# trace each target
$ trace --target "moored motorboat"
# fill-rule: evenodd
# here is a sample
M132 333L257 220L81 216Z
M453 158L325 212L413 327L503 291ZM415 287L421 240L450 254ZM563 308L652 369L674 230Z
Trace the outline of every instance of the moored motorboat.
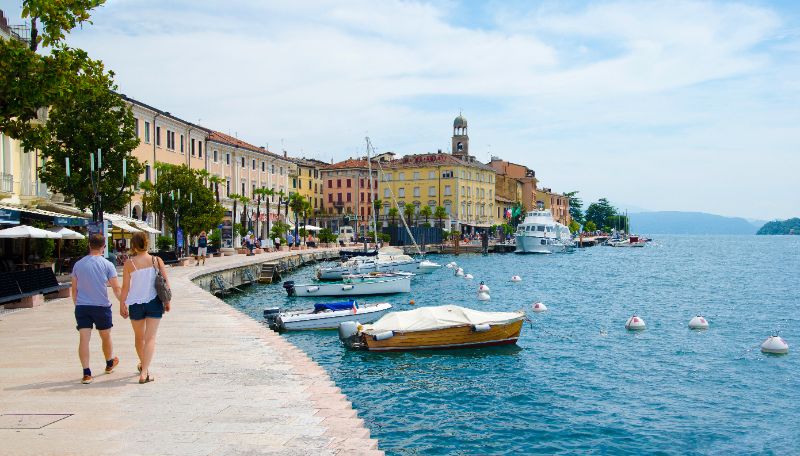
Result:
M313 309L308 309L286 312L278 312L276 308L264 310L264 316L271 328L278 331L303 330L336 329L340 323L351 321L370 323L385 315L393 306L388 303L366 304L358 304L354 299L342 302L326 303L316 303Z
M384 247L379 250L377 256L359 256L353 257L337 265L317 268L317 278L321 280L341 280L346 274L360 274L374 272L408 272L417 274L430 273L442 267L438 264L427 260L420 260L404 254L400 249L392 247Z
M390 351L428 349L469 348L496 345L515 344L519 338L525 316L524 312L484 312L453 305L431 307L424 307L408 311L390 312L372 324L363 325L351 322L344 323L339 326L339 338L347 347L372 351Z
M575 245L568 227L554 220L550 211L542 209L528 211L523 222L519 226L515 235L516 247L515 253L534 253L547 254L567 251Z
M297 285L292 281L284 281L283 286L289 296L296 297L341 296L354 296L405 293L410 292L410 281L414 274L408 273L382 273L380 274L369 274L345 275L344 279L340 282L304 284Z

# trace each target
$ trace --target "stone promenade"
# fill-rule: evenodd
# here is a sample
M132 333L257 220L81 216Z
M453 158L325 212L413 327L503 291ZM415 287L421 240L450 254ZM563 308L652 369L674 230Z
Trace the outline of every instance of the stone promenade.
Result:
M115 298L113 339L120 364L114 373L106 375L99 337L92 335L92 368L95 379L91 385L80 385L81 369L77 354L77 339L71 298L50 301L40 307L0 315L0 453L10 455L374 455L383 454L349 402L320 366L277 334L192 284L190 278L202 273L289 255L285 252L246 257L242 255L209 259L204 267L174 267L169 269L174 297L171 311L162 320L152 372L157 381L139 385L131 325L120 317Z

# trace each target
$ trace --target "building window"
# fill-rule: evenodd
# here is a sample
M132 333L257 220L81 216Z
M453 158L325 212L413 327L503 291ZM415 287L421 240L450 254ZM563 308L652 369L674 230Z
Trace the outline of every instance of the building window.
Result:
M245 157L243 157L245 156L241 157L241 166L243 169L246 165L245 164Z
M226 153L226 165L230 165L230 153Z
M436 174L435 171L429 171L428 175L428 179L435 179Z
M405 197L405 189L404 187L400 187L398 190L398 197L402 197L401 198Z
M230 195L230 186L231 182L230 179L226 179L226 197L229 197Z
M350 180L349 177L346 181L346 184L347 188L351 188L352 184L351 178Z
M203 145L202 141L198 141L198 157L201 158L203 157L203 151L202 147Z
M360 184L359 183L361 189L362 188L364 187L364 179L362 178L359 180Z
M341 188L341 183L342 185L341 179L337 179L337 188Z
M149 164L145 165L145 179L146 181L150 181L151 179L151 168Z
M157 126L156 125L155 132L155 136L156 136L155 140L156 146L161 146L161 127Z
M144 123L144 141L149 144L151 140L150 135L151 134L150 129L150 123L146 121Z
M364 193L360 193L360 202L362 202L363 203L365 199L365 195Z
M429 196L436 196L436 187L434 186L429 186Z
M218 152L219 151L215 150L213 152L213 162L217 163L218 161Z
M265 172L266 170L266 163L262 161L261 164L261 172Z
M413 196L416 197L420 197L420 187L414 187L413 192Z
M338 193L337 196L337 202L341 203L342 201L342 193Z
M461 195L462 197L466 195L465 187L463 186L461 186Z
M413 175L413 179L415 180L419 180L420 178L420 173L418 172L414 172Z
M352 193L348 192L347 195L347 202L351 202L352 200Z
M333 188L333 181L334 180L330 179L326 182L328 182L328 188Z
M392 181L392 174L390 173L385 173L384 176L384 180L387 181Z
M256 160L254 159L252 159L252 170L256 170L257 168L256 164Z
M139 120L138 118L134 118L134 122L135 136L138 138L140 138L139 131Z
M243 181L241 184L241 194L242 196L246 196L246 181Z
M284 173L284 169L285 168L281 167L279 169L279 174L282 176Z
M195 140L193 137L190 141L190 148L191 156L195 156L196 155L195 148Z
M310 179L308 182L308 189L311 190L312 188L312 183Z
M166 148L169 150L174 150L174 145L172 142L172 134L173 132L168 129L166 131Z
M292 188L297 189L297 178L292 178Z
M275 174L275 165L273 164L271 164L271 174Z
M398 176L398 180L403 181L405 180L405 176L404 172L400 172Z
M180 152L183 153L184 153L184 136L182 133L180 136Z
M454 175L452 170L447 170L449 171L444 171L442 174L442 178L452 178L453 176Z
M444 195L447 196L451 196L451 186L449 185L445 185L444 190Z
M255 196L256 186L255 184L252 184L252 189L251 196L253 197Z
M333 195L334 194L330 193L328 195L328 202L331 203L333 202Z

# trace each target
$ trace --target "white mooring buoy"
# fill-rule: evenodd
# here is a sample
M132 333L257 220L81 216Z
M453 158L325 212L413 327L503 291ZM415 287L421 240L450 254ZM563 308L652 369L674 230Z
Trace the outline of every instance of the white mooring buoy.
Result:
M697 330L704 330L709 328L709 324L707 320L703 317L701 315L697 315L691 319L688 325L690 329Z
M537 313L547 311L547 307L542 303L541 302L537 302L532 305L532 310Z
M761 345L761 350L763 353L778 354L787 354L789 350L788 344L779 336L774 335L767 338Z
M488 292L480 291L479 291L477 295L477 299L481 301L488 301L490 300L490 296Z
M632 315L627 321L625 325L626 329L634 331L642 330L646 329L646 325L644 320L640 317L636 315Z
M463 277L464 275L464 273L463 268L459 268L461 267L457 268L456 267L455 274L456 276Z
M463 278L470 280L472 280L474 278L472 274L467 274L463 276L465 277Z
M478 290L480 292L487 292L487 294L490 290L490 288L482 281L481 280Z
M521 282L522 280L520 276L519 275L515 275L511 277L511 282Z
M457 266L455 262L451 262L446 265L447 268L452 269L456 267Z

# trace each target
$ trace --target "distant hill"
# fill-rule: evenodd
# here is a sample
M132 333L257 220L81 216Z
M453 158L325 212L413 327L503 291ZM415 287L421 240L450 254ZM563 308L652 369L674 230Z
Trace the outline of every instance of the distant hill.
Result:
M640 234L755 234L758 228L743 218L722 216L713 214L698 212L664 211L656 212L629 213L631 231Z
M757 233L759 235L777 235L796 234L800 235L800 218L794 218L783 221L776 221L768 222L759 229Z

